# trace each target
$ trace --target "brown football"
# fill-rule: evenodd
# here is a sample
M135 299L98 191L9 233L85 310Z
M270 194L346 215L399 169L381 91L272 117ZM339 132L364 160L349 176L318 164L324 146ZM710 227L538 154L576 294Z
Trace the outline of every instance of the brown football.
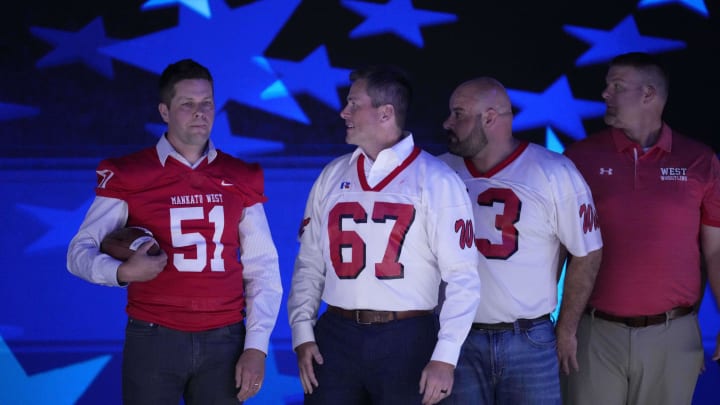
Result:
M100 245L100 251L118 260L124 261L128 259L140 246L149 241L154 241L152 233L147 229L140 227L123 227L111 232L105 236ZM148 254L152 255L156 255L160 254L160 249L156 241L155 244L148 250Z

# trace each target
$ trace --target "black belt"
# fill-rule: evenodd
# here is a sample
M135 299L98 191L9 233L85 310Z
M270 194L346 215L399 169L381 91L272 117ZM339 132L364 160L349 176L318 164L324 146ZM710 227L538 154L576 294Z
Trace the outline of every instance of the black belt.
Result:
M617 316L603 312L591 307L586 307L586 313L590 315L604 320L623 324L630 327L645 327L663 323L689 314L694 312L694 307L690 306L691 307L677 307L661 314L643 316L625 317Z
M393 321L407 319L420 316L429 315L434 312L431 310L419 310L397 311L354 310L349 310L334 306L328 305L327 310L330 313L340 316L344 318L353 320L360 324L364 324L385 323Z
M518 319L514 322L492 323L493 324L485 323L472 323L472 329L477 330L518 330L523 331L527 330L541 322L550 320L550 316L551 315L547 314L540 317L532 319Z

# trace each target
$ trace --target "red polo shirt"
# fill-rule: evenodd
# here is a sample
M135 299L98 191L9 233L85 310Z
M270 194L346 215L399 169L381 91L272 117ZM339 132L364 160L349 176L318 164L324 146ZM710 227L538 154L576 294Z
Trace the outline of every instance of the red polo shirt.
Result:
M604 243L602 262L589 304L601 311L621 316L648 315L662 313L674 307L694 305L700 298L700 271L699 232L701 224L720 227L720 163L712 150L705 145L679 134L664 123L658 142L646 151L626 136L622 130L610 128L573 144L567 149L566 154L576 165L590 186L597 209Z

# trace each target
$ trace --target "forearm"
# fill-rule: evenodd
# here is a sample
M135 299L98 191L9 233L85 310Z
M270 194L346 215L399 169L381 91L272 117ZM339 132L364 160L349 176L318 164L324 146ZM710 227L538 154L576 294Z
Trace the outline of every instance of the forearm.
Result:
M318 236L310 229L301 236L301 246L295 261L290 291L287 302L288 317L292 334L292 347L296 348L300 344L311 341L315 341L313 329L317 319L321 299L325 285L325 263L319 245Z
M707 275L707 279L716 302L720 307L720 228L705 225L701 225L701 249L703 253ZM720 332L716 339L716 347L712 358L715 360L720 360ZM717 329L715 332L718 333Z
M241 252L241 261L243 265L244 292L246 303L246 325L247 333L245 343L245 349L257 349L267 354L270 336L276 322L282 298L282 288L280 277L278 256L262 205L258 203L245 209L242 220L239 225L239 232Z
M716 303L720 309L720 258L714 260L712 264L706 261L707 269L707 280Z
M563 331L574 335L577 329L578 324L594 286L595 279L600 265L602 253L602 249L598 249L583 257L572 257L569 261L565 277L565 282L563 291L562 302L557 328Z
M252 296L246 297L246 327L247 333L245 343L245 349L253 348L267 353L269 344L270 336L275 325L279 311L282 298L282 288L278 278L277 282L266 282L262 287L254 286Z
M480 281L476 269L477 265L469 265L469 266L445 273L447 285L445 291L446 297L439 315L440 329L436 346L431 359L444 362L456 366L461 347L467 336L476 314L480 299Z
M720 308L720 227L714 227L703 225L701 228L701 249L703 253L703 257L707 274L707 279L716 302Z
M127 218L127 204L121 200L103 197L97 197L93 202L86 216L77 233L70 242L67 254L67 268L73 274L91 283L110 286L118 286L117 271L120 262L107 255L100 253L99 249L100 243L107 233L124 225Z
M292 283L287 303L288 313L288 317L291 328L293 349L305 342L315 341L314 333L313 329L317 319L322 293L324 286L324 277L321 272L314 271L312 267L305 267L298 258L292 280Z

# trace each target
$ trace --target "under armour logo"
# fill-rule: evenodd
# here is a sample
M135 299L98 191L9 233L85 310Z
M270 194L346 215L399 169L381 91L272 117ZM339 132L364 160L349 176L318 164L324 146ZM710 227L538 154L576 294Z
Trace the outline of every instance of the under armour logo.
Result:
M611 168L600 168L599 170L599 174L602 175L606 175L604 174L611 175L613 174L613 169Z

